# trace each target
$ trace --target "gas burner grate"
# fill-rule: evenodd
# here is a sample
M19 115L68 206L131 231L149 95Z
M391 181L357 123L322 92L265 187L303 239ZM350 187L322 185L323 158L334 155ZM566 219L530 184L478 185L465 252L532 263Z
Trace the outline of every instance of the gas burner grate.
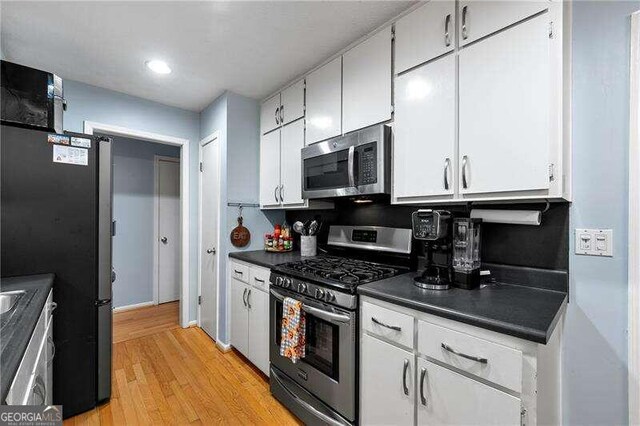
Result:
M393 276L397 274L398 270L394 268L365 261L328 256L288 263L282 266L282 269L286 269L307 275L321 278L348 284L362 284Z

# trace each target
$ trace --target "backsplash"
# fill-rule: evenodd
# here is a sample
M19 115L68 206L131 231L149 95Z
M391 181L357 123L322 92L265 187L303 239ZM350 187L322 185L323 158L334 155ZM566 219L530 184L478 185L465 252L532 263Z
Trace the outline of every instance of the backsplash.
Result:
M482 242L481 246L483 263L490 263L565 271L568 271L569 237L569 203L551 203L549 210L542 214L542 222L540 226L532 226L486 223L482 224ZM326 244L329 226L333 224L348 225L381 226L405 228L411 228L411 213L420 208L437 208L449 210L457 217L468 217L469 211L466 205L452 205L423 207L390 205L387 199L382 199L370 204L356 204L349 200L336 200L335 210L286 211L286 220L290 225L297 220L305 221L320 217L324 224L318 238L319 244ZM546 205L542 203L527 204L484 205L483 208L500 209L521 209L542 210ZM421 244L414 244L414 250L421 250Z

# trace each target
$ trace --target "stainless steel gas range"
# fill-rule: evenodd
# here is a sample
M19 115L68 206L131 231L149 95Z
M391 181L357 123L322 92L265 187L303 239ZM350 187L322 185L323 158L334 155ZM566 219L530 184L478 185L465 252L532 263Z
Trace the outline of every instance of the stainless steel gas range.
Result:
M272 269L270 280L270 335L271 393L307 424L351 425L357 423L358 411L358 298L356 292L356 286L396 275L408 271L411 249L411 230L379 227L332 226L328 235L328 254L277 266ZM280 338L283 301L285 297L291 297L302 302L306 318L306 356L295 364L280 355Z

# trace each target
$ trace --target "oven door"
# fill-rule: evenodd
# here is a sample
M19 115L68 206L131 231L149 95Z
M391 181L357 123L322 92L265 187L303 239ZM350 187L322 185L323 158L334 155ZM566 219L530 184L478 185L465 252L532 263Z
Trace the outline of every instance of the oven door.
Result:
M357 319L355 311L348 311L281 289L272 289L270 293L270 362L295 382L350 421L355 421L356 413L356 384L357 374L356 355ZM281 327L283 302L284 297L291 297L302 302L306 317L306 344L305 357L294 364L291 360L280 355Z

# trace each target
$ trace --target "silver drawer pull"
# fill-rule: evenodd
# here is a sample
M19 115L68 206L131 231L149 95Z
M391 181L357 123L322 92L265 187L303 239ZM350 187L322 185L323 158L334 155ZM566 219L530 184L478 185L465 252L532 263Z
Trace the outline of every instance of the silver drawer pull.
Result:
M403 370L403 390L405 395L409 395L409 389L407 385L407 372L409 365L409 360L405 359L404 361Z
M462 353L455 350L448 345L444 343L441 343L441 347L445 350L451 353L464 358L483 364L487 364L488 360L485 358L478 357Z
M260 279L256 277L254 277L254 280L258 282L262 283L266 282L262 279Z
M240 271L234 269L234 271L236 274L243 275L243 273L244 272Z
M376 324L389 329L400 332L402 330L401 327L388 325L380 321L374 317L371 317L371 321L375 323Z

